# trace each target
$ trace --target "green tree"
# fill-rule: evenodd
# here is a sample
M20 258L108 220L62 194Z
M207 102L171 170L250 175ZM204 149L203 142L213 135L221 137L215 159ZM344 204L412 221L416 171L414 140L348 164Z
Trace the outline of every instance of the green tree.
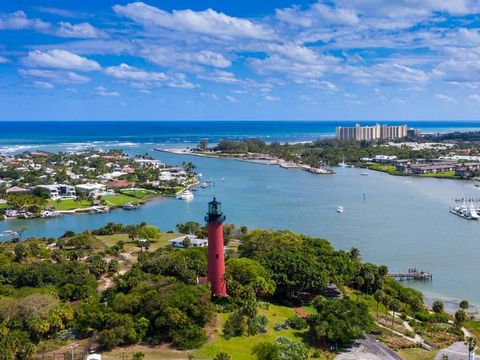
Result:
M208 140L206 139L201 139L197 147L198 149L202 151L206 151L208 147Z
M317 311L317 315L311 315L307 320L310 326L310 333L313 339L317 341L325 340L329 342L346 344L353 340L362 336L364 332L368 332L373 326L373 320L369 314L367 306L362 302L357 302L347 298L332 300L328 300L322 297L316 297L313 301L313 305Z
M400 311L401 307L401 302L396 299L394 299L390 302L389 307L392 312L392 329L393 329L396 312Z
M443 312L444 310L444 303L442 301L438 300L437 300L432 303L432 310L437 314L439 314Z
M374 294L374 298L377 303L376 309L377 315L377 319L379 316L379 307L380 303L382 303L385 297L385 293L381 290L377 290Z
M271 278L270 273L256 260L245 258L230 258L227 263L225 278L227 282L229 293L234 296L241 297L245 297L251 289L257 298L265 298L272 295L275 291L275 283Z
M192 244L192 243L189 237L187 235L182 242L182 246L185 248L190 248Z
M465 310L467 310L470 306L468 300L464 300L460 301L459 305L460 309Z
M258 360L278 360L279 358L279 349L277 345L269 342L261 342L253 347L252 352L252 353L256 358Z
M456 324L460 326L462 324L466 321L467 321L468 317L466 312L462 309L458 310L457 310L455 314L455 320Z
M91 273L97 278L101 278L99 277L106 272L108 268L108 264L100 254L96 254L87 258L86 263L87 261L88 268Z

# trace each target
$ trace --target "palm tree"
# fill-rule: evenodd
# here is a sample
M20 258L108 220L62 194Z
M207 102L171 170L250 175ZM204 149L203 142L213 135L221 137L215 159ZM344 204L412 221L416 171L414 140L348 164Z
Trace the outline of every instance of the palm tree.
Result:
M379 304L384 301L383 300L385 296L385 294L382 290L378 290L374 293L374 297L377 303L377 319L379 316Z
M230 354L229 356L228 354L224 352L222 352L218 353L215 357L214 360L231 360Z
M361 276L357 276L355 279L355 283L357 287L357 291L360 291L360 289L365 283L365 279Z
M23 233L27 231L27 229L28 228L24 227L16 231L17 236L18 234L19 241L22 241L22 237Z
M353 262L359 262L361 259L361 254L359 249L355 247L352 247L350 251L350 256Z
M390 304L390 309L392 312L392 330L393 330L395 315L396 312L400 310L400 306L401 306L400 302L398 300L394 299Z
M367 290L367 296L369 293L370 286L374 284L375 282L375 275L373 273L369 272L367 273L366 273L364 277L365 277L366 288Z

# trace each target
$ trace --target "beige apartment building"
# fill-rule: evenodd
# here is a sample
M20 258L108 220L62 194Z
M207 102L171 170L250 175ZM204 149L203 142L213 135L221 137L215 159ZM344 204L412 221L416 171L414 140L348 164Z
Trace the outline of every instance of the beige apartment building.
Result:
M358 124L354 127L336 127L336 138L339 140L355 140L360 141L365 140L367 141L381 139L399 139L407 136L407 125L396 126L382 125L377 124L373 126L361 126Z

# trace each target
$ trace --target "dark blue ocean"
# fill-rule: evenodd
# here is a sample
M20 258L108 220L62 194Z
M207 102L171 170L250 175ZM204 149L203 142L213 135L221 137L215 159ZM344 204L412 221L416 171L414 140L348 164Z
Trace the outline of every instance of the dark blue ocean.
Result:
M235 139L254 137L270 141L280 141L299 142L334 136L336 126L353 126L358 122L318 121L102 121L64 121L46 122L40 121L22 122L18 121L12 122L0 121L0 151L13 150L18 145L20 150L29 148L28 145L38 145L96 143L102 142L133 143L174 144L197 144L201 138L206 138L211 143L215 143L224 138ZM423 122L389 122L389 124L407 124L412 127L428 133L480 129L480 122L427 121ZM376 122L359 122L363 125L371 125Z

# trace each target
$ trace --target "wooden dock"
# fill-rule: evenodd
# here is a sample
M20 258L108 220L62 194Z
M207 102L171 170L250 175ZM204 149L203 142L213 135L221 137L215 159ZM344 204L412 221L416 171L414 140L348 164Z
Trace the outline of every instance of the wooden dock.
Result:
M415 267L408 270L408 272L404 273L389 273L389 276L399 281L418 280L432 280L432 274L424 271L423 270L419 270Z

